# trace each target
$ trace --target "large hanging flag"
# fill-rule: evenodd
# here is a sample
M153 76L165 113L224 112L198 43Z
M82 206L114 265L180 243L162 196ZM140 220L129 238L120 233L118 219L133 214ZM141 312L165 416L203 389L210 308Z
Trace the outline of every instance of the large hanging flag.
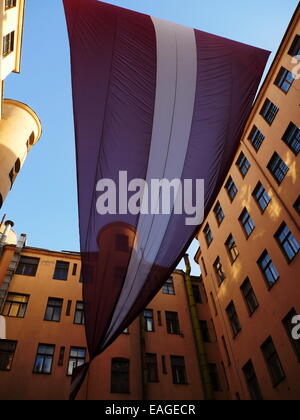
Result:
M156 294L183 256L222 184L236 151L269 55L266 51L156 18L117 7L95 0L64 0L70 42L76 143L81 247L83 268L86 333L91 360L104 351L139 314ZM74 386L75 393L86 372L86 366L75 379Z

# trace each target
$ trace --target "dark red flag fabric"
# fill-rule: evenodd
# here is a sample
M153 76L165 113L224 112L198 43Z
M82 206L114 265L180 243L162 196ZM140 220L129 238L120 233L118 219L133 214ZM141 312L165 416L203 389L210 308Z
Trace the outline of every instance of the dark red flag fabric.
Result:
M77 164L81 248L83 269L86 334L91 359L103 352L140 313L152 299L175 268L187 249L205 215L210 208L223 182L236 151L269 55L267 51L101 2L96 0L63 0L66 14L70 43Z

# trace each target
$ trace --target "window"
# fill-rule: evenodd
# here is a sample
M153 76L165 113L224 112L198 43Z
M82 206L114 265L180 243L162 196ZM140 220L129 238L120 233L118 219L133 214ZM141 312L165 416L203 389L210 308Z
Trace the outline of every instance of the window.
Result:
M73 265L72 276L75 276L77 272L77 269L78 265L76 264Z
M277 241L285 256L289 262L293 261L297 254L298 254L300 247L296 239L286 224L287 223L282 223L282 224L279 229L275 235L275 237Z
M174 295L175 295L174 284L173 279L171 276L165 283L163 286L162 290L163 294Z
M58 366L63 366L64 362L65 351L65 347L63 345L60 349L58 362Z
M261 391L257 378L255 370L253 364L251 360L249 360L249 362L243 367L243 371L248 388L251 398L251 400L256 401L258 401L263 400Z
M295 210L297 211L300 216L300 196L299 196L294 205Z
M129 361L128 359L118 358L114 358L113 360L112 358L111 375L111 393L128 393L130 392L129 383Z
M203 320L200 320L199 323L202 336L204 343L211 343L210 332L209 334L209 329L207 321Z
M196 303L202 303L202 297L201 299L200 289L198 285L192 285L193 296Z
M292 322L294 317L296 317L298 314L295 309L292 309L283 320L282 323L284 327L294 350L298 360L300 363L300 340L295 340L292 335L292 332L296 325Z
M225 188L227 191L230 199L231 199L232 202L236 196L238 192L238 190L232 178L233 177L230 177L227 182L225 186Z
M85 364L86 356L86 350L85 348L75 347L71 347L70 352L67 375L72 377L73 371L74 369L81 366Z
M271 337L269 337L261 347L262 352L264 357L271 377L274 388L275 387L281 383L285 378L286 377L280 360L275 347L273 341Z
M248 160L244 154L245 153L241 153L236 163L244 179L247 174L251 166Z
M297 34L294 40L288 53L290 55L294 57L300 55L300 36L298 35Z
M5 10L12 8L16 6L16 1L18 0L5 0Z
M14 45L15 33L14 31L4 36L3 41L3 57L5 57L9 55L10 53L14 51Z
M8 293L6 301L3 308L2 314L3 316L19 318L24 318L27 308L29 300L29 296L27 295L18 294L14 293Z
M38 374L51 374L52 369L52 365L55 351L55 345L43 344L39 344L37 354L33 371L33 373Z
M277 153L275 152L272 157L267 167L275 180L280 185L284 179L289 170L288 166L287 166Z
M13 359L15 354L17 343L16 341L4 340L0 339L0 371L10 371L12 367Z
M84 311L84 306L83 302L77 301L76 305L74 321L74 324L80 325L84 325L85 324Z
M49 297L44 319L46 321L56 322L60 322L63 304L63 299L50 298Z
M282 139L294 154L297 156L300 150L300 130L294 123L290 122L290 123L282 138Z
M273 263L267 251L265 250L259 260L258 259L258 264L264 276L268 286L271 288L276 284L279 279L279 275L276 268Z
M260 114L270 126L273 122L274 121L279 110L279 108L272 103L269 99L266 99L261 111Z
M53 277L53 279L57 280L61 280L66 281L68 276L69 267L69 263L67 262L57 261Z
M163 356L161 357L162 365L162 370L163 374L167 374L166 358L167 357Z
M283 92L288 93L289 89L290 89L295 79L294 78L292 73L283 67L282 66L277 77L275 81L275 85L279 87Z
M147 377L147 381L150 383L154 383L159 382L158 376L157 359L157 355L155 354L146 354L146 365Z
M213 237L211 229L209 225L210 224L207 224L204 229L203 231L206 241L208 247L210 246L213 240Z
M120 252L124 252L128 253L130 249L129 246L129 238L127 235L121 234L117 234L115 238L116 242L116 251Z
M66 316L70 316L71 315L72 301L70 300L69 299L67 303Z
M229 366L231 365L231 361L227 345L226 341L224 336L221 337L223 338L221 338L224 349L226 355L227 361L227 365Z
M259 207L262 212L264 212L268 206L271 201L271 199L270 197L261 183L259 182L256 187L253 193L253 196Z
M217 278L218 285L221 285L224 281L226 277L225 276L224 272L223 271L223 267L220 258L218 257L215 262L213 266L216 274Z
M153 310L149 309L146 309L144 312L144 328L146 332L154 332L154 319Z
M178 356L171 356L171 365L172 369L173 383L176 384L181 385L185 385L187 384L187 380L185 364L184 357Z
M179 323L178 314L179 313L175 312L166 311L166 320L167 332L170 334L180 334L180 330Z
M233 302L231 302L228 306L226 310L226 311L231 327L234 337L238 335L238 334L241 330L241 328L238 316L236 311L235 306Z
M219 202L215 205L214 212L218 225L220 226L222 223L225 217L223 210Z
M241 287L241 291L244 297L250 316L251 315L255 312L259 305L255 293L253 289L250 281L248 277L244 282Z
M40 260L37 258L23 257L23 255L20 259L16 272L16 274L26 276L36 276L37 271L39 263Z
M247 138L251 141L252 145L256 152L258 152L265 138L265 137L261 132L256 126L254 126L250 133L249 137Z
M158 323L159 326L162 326L162 320L161 311L157 311L157 315Z
M213 390L216 392L222 391L222 389L218 372L217 365L215 364L209 364L208 367L212 385L213 386Z
M252 220L250 215L247 210L248 209L244 209L239 219L240 222L243 228L247 238L249 238L254 230L255 228L255 226L253 220Z
M230 260L233 264L236 261L239 255L238 249L235 241L232 235L232 233L228 238L225 244L226 247L229 255Z

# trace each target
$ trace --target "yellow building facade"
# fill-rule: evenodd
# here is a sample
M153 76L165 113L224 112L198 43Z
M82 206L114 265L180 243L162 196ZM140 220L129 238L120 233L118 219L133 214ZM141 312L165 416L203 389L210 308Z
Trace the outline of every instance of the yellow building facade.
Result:
M1 84L0 119L0 209L6 197L13 185L15 179L22 167L30 149L39 139L41 135L41 124L38 117L33 110L23 103L10 99L3 99L4 95L4 82L8 75L13 72L19 73L20 69L25 1L26 0L0 0L0 80Z

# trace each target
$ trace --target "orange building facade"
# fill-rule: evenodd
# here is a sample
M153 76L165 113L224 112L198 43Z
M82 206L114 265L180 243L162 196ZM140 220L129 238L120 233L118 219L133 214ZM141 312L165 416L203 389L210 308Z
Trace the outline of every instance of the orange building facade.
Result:
M198 235L200 247L195 257L201 268L223 360L226 361L226 371L233 399L262 399L281 400L300 399L300 341L293 338L292 334L294 317L300 313L300 292L299 283L300 261L299 251L300 247L299 220L300 210L299 165L300 137L300 79L296 65L300 61L293 57L300 56L300 11L298 7L256 101L243 136L240 147L224 184Z
M227 383L204 288L200 278L186 276L184 272L177 270L145 311L118 340L92 363L88 376L78 396L78 400L157 400L203 399L209 391L203 386L210 387L214 399L229 399ZM19 253L17 264L0 311L6 323L6 337L0 341L0 399L5 400L64 400L69 398L72 368L88 360L84 330L80 257L77 253L60 253L24 246ZM210 379L203 382L198 357L195 332L191 317L191 304L197 309L197 320L205 352L205 360L201 354L201 363L205 362ZM2 282L16 253L16 245L7 245L3 247L0 263ZM188 295L186 281L192 286L193 296Z

